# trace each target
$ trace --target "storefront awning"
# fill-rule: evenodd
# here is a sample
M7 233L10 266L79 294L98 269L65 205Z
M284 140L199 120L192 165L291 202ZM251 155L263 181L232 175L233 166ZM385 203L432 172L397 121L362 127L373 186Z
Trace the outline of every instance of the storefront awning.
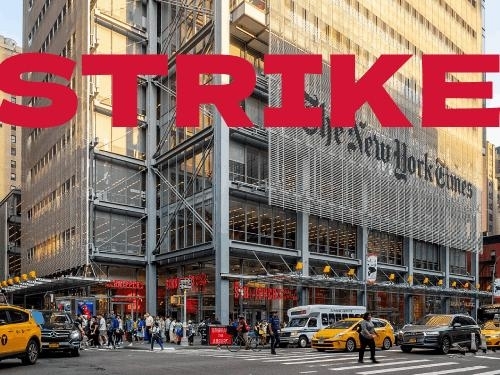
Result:
M23 296L40 294L48 292L52 292L69 289L86 287L111 281L109 279L105 279L92 277L70 276L64 276L56 279L41 278L37 278L12 285L10 285L1 289L3 293L14 295L23 295Z

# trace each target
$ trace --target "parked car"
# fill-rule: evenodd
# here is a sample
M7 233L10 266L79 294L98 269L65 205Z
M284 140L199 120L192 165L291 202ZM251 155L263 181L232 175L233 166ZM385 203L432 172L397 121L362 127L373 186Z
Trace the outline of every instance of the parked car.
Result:
M431 314L424 317L421 321L414 325L406 325L398 332L399 336L398 340L402 351L408 354L414 348L419 348L434 349L443 354L447 354L453 348L470 350L472 346L471 343L472 333L476 334L474 340L475 340L476 350L480 345L480 328L471 316L460 314Z
M485 336L486 342L487 349L491 349L495 350L500 348L500 320L493 321L495 320L491 320L484 323L481 327L481 334Z
M50 351L67 352L74 356L79 356L79 352L81 340L82 339L81 334L75 322L69 313L64 311L38 310L32 310L32 315L41 328L41 333L42 351Z
M360 318L347 318L336 322L320 330L314 334L311 340L311 347L319 351L332 350L343 350L351 352L360 347L360 341L357 329L362 321ZM375 345L385 350L390 349L395 341L394 331L392 326L387 320L378 318L372 318L371 320L378 335L375 339Z
M22 363L26 365L32 365L36 363L40 352L41 344L41 330L32 316L29 311L18 307L6 304L0 304L0 360L11 358L17 358L21 359Z

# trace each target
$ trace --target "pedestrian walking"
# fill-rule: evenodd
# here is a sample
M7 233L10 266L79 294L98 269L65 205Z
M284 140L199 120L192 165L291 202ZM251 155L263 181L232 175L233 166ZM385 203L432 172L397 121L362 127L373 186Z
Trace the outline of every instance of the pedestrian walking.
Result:
M154 322L152 327L151 330L151 334L150 343L151 341L150 347L150 351L153 351L154 345L156 341L160 346L161 350L164 350L163 346L163 342L161 336L161 332L158 321L157 321L155 322Z
M172 321L170 315L168 315L165 321L165 341L166 343L170 343L170 326Z
M280 330L280 320L278 316L278 312L276 311L271 311L271 315L268 322L267 327L267 333L268 333L270 337L271 347L271 354L276 355L276 347L279 347L280 341L280 336L279 338Z
M371 321L371 315L368 311L363 315L363 319L360 324L360 330L359 334L360 340L361 345L360 345L358 362L363 364L363 359L365 350L368 345L370 350L371 357L370 358L373 363L378 363L375 357L375 340L374 340L377 335L374 325Z

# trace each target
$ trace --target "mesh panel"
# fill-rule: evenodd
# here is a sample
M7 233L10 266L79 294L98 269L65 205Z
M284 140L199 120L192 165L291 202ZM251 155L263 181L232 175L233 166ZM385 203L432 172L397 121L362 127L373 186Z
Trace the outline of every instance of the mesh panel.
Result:
M420 110L421 106L418 82L401 84L401 77L389 80L386 86L388 92L412 124L414 128L382 128L370 108L365 105L356 113L356 128L331 128L329 122L330 100L330 82L329 65L323 64L323 75L306 75L305 106L324 106L323 128L269 128L269 165L270 203L276 205L370 228L456 248L477 251L481 241L480 217L479 212L481 197L479 172L481 168L480 136L469 137L474 133L471 129L421 129ZM314 16L303 12L303 21L298 21L297 10L293 12L282 1L275 1L270 11L270 54L325 53L355 53L344 49L331 38L323 38L319 29L314 28ZM269 106L278 107L281 102L281 84L279 75L271 75L269 81ZM332 6L323 5L322 13L324 18L333 13ZM357 72L366 70L357 55ZM309 1L312 11L322 3ZM414 57L412 69L421 61Z

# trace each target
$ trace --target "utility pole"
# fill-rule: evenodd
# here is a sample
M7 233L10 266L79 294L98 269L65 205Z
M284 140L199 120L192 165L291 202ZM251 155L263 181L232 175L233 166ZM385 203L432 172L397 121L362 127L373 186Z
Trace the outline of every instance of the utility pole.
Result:
M498 259L496 258L496 254L495 250L492 250L491 253L491 260L493 264L492 271L492 278L491 289L492 293L491 302L493 305L495 302L496 282L496 264Z
M179 286L183 291L183 323L182 321L183 329L183 335L181 339L181 346L188 346L187 329L186 331L187 325L187 290L192 288L192 280L188 278L184 278L179 281Z

